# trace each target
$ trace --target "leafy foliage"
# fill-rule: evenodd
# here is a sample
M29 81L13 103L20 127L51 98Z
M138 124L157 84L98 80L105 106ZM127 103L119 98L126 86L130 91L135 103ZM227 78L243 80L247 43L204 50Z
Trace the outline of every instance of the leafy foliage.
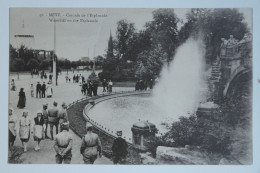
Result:
M153 47L154 47L158 44L162 45L162 49L166 54L167 52L167 61L170 62L173 58L173 56L178 45L179 45L178 36L178 28L177 26L179 22L179 20L175 14L173 9L158 9L153 12L153 21L149 22L146 24L147 30L151 33L151 37L153 42Z
M201 119L199 120L193 115L189 117L181 117L179 121L173 123L171 129L164 137L166 141L170 141L172 138L172 144L170 145L183 147L186 145L201 146L201 148L206 150L210 152L217 153L228 154L230 151L230 143L231 145L230 133L232 130L227 123L220 119ZM219 116L216 113L214 116L215 117Z
M209 63L216 58L219 54L220 50L221 38L225 38L228 39L231 34L238 40L242 39L245 33L249 32L247 25L243 21L244 17L242 13L240 13L237 9L221 8L215 9L192 9L190 13L187 14L187 21L180 30L179 35L181 42L184 42L187 38L191 36L196 37L201 37L205 41L206 49L206 57Z
M142 52L139 54L138 59L137 66L135 74L137 78L148 79L150 79L159 74L163 65L167 62L167 53L163 51L163 49L161 45L159 43L153 50L147 51L147 50Z
M97 75L96 75L94 71L89 75L88 80L88 81L92 82L94 84L98 84L99 83L99 79Z

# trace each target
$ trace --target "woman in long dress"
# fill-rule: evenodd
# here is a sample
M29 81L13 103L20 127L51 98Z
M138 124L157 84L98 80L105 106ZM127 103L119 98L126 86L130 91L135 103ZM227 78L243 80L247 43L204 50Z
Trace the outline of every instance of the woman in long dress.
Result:
M17 131L17 118L14 114L13 116L13 109L11 108L9 108L9 126L8 124L9 130L9 146L10 150L12 146L13 147L15 139L16 139Z
M37 114L35 118L34 119L34 141L36 141L36 144L35 151L41 150L40 149L39 145L42 139L44 139L44 121L43 114L41 110L37 111Z
M25 107L26 103L26 98L24 90L24 88L21 88L19 94L19 98L18 102L17 107L22 109L23 108Z
M53 92L51 83L49 82L48 82L46 90L46 93L47 97L52 97Z
M27 110L25 110L24 109L23 114L20 120L19 121L19 127L20 125L19 132L20 138L24 148L24 152L27 152L27 142L28 142L30 137L30 133L31 121Z

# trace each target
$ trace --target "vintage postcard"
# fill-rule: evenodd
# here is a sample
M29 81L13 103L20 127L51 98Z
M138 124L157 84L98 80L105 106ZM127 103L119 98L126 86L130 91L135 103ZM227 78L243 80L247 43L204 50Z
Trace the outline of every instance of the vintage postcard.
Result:
M87 164L154 165L253 165L252 110L252 74L253 58L252 49L253 31L252 8L84 8L9 8L9 69L8 164Z

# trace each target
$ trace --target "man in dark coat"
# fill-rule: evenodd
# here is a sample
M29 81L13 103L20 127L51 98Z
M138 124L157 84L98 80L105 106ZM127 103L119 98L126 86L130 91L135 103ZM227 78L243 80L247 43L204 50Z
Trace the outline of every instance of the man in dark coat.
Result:
M41 87L42 97L43 98L45 98L46 85L44 81Z
M117 131L117 136L119 137L115 139L113 144L112 146L113 158L113 162L114 164L123 163L125 159L127 154L128 154L128 150L127 152L128 147L127 142L121 137L122 135L122 131Z
M91 97L92 97L92 85L90 81L88 81L87 90L87 95Z
M41 97L41 86L40 82L37 82L36 89L36 98L38 98L38 94L40 99Z
M84 95L86 95L87 85L85 81L83 81L82 87Z
M106 92L107 82L105 78L102 83L103 88L103 92Z
M95 82L93 84L93 92L94 96L97 96L98 84L99 83Z

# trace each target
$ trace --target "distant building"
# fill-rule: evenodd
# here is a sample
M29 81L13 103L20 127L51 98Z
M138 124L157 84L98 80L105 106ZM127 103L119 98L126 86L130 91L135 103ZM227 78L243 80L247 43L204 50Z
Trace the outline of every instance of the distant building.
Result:
M83 70L87 68L87 66L77 66L78 71L79 70Z
M53 52L54 51L42 50L38 50L34 49L33 52L37 54L39 59L48 60L52 60Z
M91 61L89 57L83 57L79 60L87 62Z

